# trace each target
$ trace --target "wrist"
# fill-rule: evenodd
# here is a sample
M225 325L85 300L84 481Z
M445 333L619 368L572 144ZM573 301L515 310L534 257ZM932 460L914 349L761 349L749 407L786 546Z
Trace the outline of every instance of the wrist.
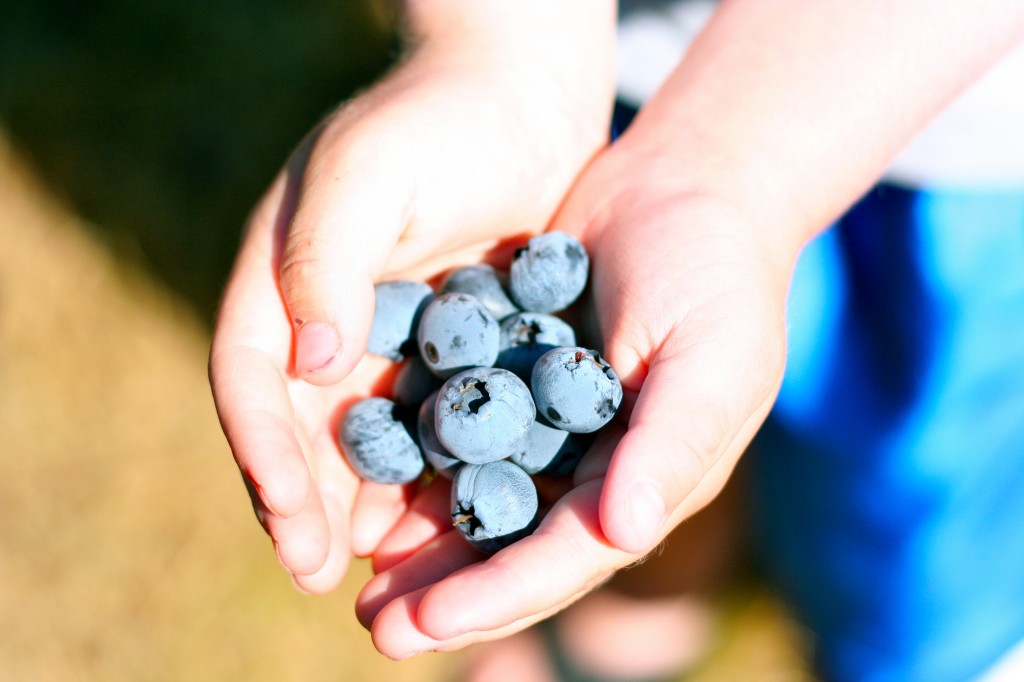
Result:
M641 225L655 224L656 228L700 241L706 236L721 244L730 243L765 267L765 274L781 286L780 293L784 294L800 251L816 231L791 215L782 216L766 207L759 207L756 201L710 169L707 164L689 163L665 146L657 150L626 144L623 138L608 151L588 173L605 177L595 179L594 187L613 187L614 191L591 197L585 215L576 218L583 221L591 238L600 240L602 230L623 228L632 230ZM659 239L652 233L644 238Z
M429 71L458 73L492 91L499 88L507 91L509 100L549 103L587 129L599 130L601 142L606 141L615 85L615 48L616 2L612 0L522 0L512 3L501 0L403 0L405 59L426 65Z
M809 4L795 0L766 3L721 3L709 24L688 49L682 61L646 105L622 140L623 147L640 156L657 158L682 185L724 199L756 220L775 242L801 245L836 219L877 180L898 150L939 110L1017 40L1024 29L1024 12L1020 3L994 0L983 10L967 3L952 3L937 12L934 4L917 0L896 3L854 3L830 0ZM948 49L952 39L963 49Z
M791 186L779 176L785 173L784 168L776 168L769 172L759 171L755 162L729 143L729 131L716 131L715 136L683 133L673 135L659 126L630 128L631 135L622 139L622 153L633 160L630 165L643 165L649 177L637 176L633 182L643 182L655 185L659 192L673 196L686 196L717 207L748 227L780 266L793 266L801 248L829 224L820 211L810 211L800 197L787 196Z
M538 231L547 225L581 170L606 143L612 98L610 54L607 69L585 70L585 56L599 48L592 42L570 61L555 60L549 70L535 56L520 58L522 47L504 49L500 41L488 45L477 33L456 31L451 41L442 33L428 33L387 76L362 95L341 107L322 125L308 164L310 181L359 183L363 187L390 187L396 222L406 222L410 245L436 243L443 237L448 245L462 245L499 235Z

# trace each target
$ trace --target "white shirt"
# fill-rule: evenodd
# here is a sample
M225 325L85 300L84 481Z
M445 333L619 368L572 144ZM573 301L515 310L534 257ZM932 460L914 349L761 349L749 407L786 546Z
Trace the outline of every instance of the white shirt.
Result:
M1019 45L964 92L911 141L891 164L885 177L891 181L918 186L999 187L1024 185L1024 45ZM618 46L618 85L620 98L638 107L653 94L679 61L692 41L711 17L716 5L715 0L621 0Z

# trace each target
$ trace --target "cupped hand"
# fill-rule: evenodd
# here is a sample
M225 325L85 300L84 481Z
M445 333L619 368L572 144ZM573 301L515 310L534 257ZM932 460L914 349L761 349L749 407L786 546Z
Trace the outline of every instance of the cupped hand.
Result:
M670 163L633 151L626 144L611 147L589 167L552 225L581 236L592 256L592 293L606 356L621 377L627 396L622 423L601 435L576 472L571 490L557 501L532 535L486 559L472 550L451 529L444 482L438 480L418 497L376 550L375 565L381 572L364 587L356 611L382 653L398 659L429 650L450 650L513 633L571 604L617 571L651 551L678 523L711 501L722 488L739 457L769 411L780 384L784 361L784 301L797 246L774 241L767 227L742 208L672 176Z
M610 108L610 85L596 75L565 89L543 71L469 51L439 50L426 44L378 85L331 116L307 137L254 211L222 303L210 356L210 377L219 417L235 458L250 491L256 515L272 538L280 560L301 590L324 593L339 584L352 554L368 555L406 507L408 488L360 483L342 459L336 436L340 416L353 400L375 393L385 393L390 364L364 354L373 311L373 283L389 279L425 279L454 264L479 261L513 236L540 230L551 218L580 169L604 142Z

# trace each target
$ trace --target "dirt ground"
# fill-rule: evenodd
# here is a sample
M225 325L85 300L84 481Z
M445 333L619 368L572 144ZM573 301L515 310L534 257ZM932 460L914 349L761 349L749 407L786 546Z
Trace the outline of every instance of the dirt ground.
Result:
M460 657L435 655L396 664L378 655L352 613L353 596L369 573L360 562L338 592L328 597L303 597L292 588L256 522L216 421L206 379L207 330L188 306L137 267L112 258L77 217L43 186L0 138L0 378L0 680L375 680L454 680ZM798 645L798 633L782 614L776 601L762 589L743 587L727 599L724 635L714 658L689 680L809 680Z

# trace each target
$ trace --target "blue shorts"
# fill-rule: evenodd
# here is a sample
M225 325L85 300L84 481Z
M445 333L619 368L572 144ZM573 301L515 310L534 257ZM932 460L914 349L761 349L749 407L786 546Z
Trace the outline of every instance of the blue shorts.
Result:
M816 637L816 662L826 679L872 682L951 682L975 678L1024 638L1024 187L1013 191L925 191L880 184L802 252L787 307L788 355L786 374L776 406L752 447L759 552L769 573ZM613 116L613 137L624 131L637 111L619 102Z
M817 654L823 673L832 680L950 681L972 679L1024 637L1024 190L1009 192L923 191L880 185L803 251L791 290L788 310L789 352L785 380L775 408L752 451L762 532L760 545L770 572L818 638Z

